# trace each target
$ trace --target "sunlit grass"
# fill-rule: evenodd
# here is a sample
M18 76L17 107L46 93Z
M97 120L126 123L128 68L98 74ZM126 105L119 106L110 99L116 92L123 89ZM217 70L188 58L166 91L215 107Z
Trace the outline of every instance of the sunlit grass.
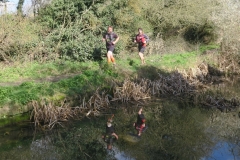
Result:
M92 70L96 70L98 68L98 64L95 62L84 62L86 63L78 62L65 61L61 62L56 62L38 63L36 62L32 63L16 64L9 66L1 66L2 68L0 71L0 82L11 82L28 80L32 80L40 78L45 78L49 76L59 76L69 74L80 73L84 70L88 69Z
M12 65L8 66L1 65L0 76L0 82L4 82L29 81L41 78L45 78L51 76L62 76L72 74L81 74L83 71L88 70L96 71L101 69L103 65L107 63L104 56L104 60L100 62L95 62L91 61L85 62L60 61L56 62L56 61L52 62L40 63L35 62L27 63L16 63ZM199 54L208 49L214 49L219 46L213 45L205 46L200 47L199 51L188 52L184 53L166 54L161 55L159 54L145 55L146 65L169 71L179 69L187 69L192 67L196 67L197 63L204 59L208 56L201 55ZM141 63L137 53L132 54L117 55L116 58L117 68L116 66L118 72L134 73L138 71L139 67L144 67L140 65Z
M155 79L157 72L169 73L174 70L179 69L187 69L192 67L196 67L197 64L206 58L206 56L200 54L200 52L195 51L193 52L171 54L165 54L161 55L159 54L145 55L146 61L145 65L140 65L140 60L137 53L135 54L116 55L116 60L117 64L116 67L107 64L106 59L99 62L88 61L90 62L77 62L65 61L41 63L36 62L32 63L15 64L8 66L3 66L0 72L0 82L2 83L0 89L0 106L8 104L14 104L25 105L32 100L40 100L41 98L45 98L56 101L62 100L66 97L72 97L76 95L84 95L91 94L98 88L110 88L109 79L114 79L120 81L122 81L128 77L139 76L145 78ZM44 80L51 76L60 76L59 81L52 82ZM19 82L18 85L11 85L11 82ZM73 75L70 77L61 77L65 75ZM210 47L206 47L201 50L208 49ZM43 79L43 81L35 81L35 80ZM7 85L3 84L7 82Z
M57 82L49 82L39 83L29 82L25 82L18 86L1 86L0 89L0 106L6 104L14 104L25 105L29 102L33 100L39 100L42 98L50 99L54 100L62 100L66 97L71 97L75 95L86 95L86 97L89 93L93 93L96 89L97 88L102 88L108 85L107 83L104 83L109 76L109 75L108 71L107 73L96 71L90 70L86 70L81 74L77 75L71 78L61 80Z
M185 69L191 67L196 63L198 56L199 55L195 52L187 52L189 53L185 53L169 54L165 55L160 59L161 63L160 63L162 68L167 68L171 70L178 69L176 68Z

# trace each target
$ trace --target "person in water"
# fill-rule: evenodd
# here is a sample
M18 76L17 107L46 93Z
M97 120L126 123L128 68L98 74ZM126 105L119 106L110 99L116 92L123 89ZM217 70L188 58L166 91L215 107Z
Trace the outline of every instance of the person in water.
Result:
M110 150L112 149L112 145L114 141L116 141L118 139L118 135L115 133L115 129L113 125L112 124L112 118L108 119L108 121L106 125L106 131L105 135L102 136L102 137L107 144L107 149Z
M144 114L142 112L142 108L140 108L139 112L138 110L137 123L136 121L133 125L138 132L138 136L141 136L142 133L146 128L145 120L146 121Z

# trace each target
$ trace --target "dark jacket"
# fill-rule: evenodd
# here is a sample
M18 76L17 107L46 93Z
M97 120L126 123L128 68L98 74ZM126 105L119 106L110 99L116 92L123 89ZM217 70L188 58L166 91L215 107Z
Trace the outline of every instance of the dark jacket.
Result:
M115 45L111 42L114 42L118 37L118 35L113 32L111 33L106 33L103 37L106 41L106 47L109 48L113 47Z

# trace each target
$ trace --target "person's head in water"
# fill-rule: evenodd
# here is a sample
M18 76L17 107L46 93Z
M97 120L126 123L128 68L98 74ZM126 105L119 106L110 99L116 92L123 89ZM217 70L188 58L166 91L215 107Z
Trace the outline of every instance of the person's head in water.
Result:
M142 28L138 28L138 32L140 35L143 34L143 29Z
M112 26L108 26L107 32L110 33L114 32L113 31L113 27Z

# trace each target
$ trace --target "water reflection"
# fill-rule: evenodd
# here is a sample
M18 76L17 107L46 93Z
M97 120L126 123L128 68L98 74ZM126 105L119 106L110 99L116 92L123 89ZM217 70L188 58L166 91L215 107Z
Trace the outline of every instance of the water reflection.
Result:
M136 160L136 159L129 156L130 155L125 155L127 154L123 151L120 151L117 147L113 147L113 150L112 151L108 151L111 158L111 155L113 155L113 157L117 160Z
M188 106L184 103L180 103L174 100L159 100L144 107L144 113L147 120L146 123L148 127L147 131L143 133L140 139L137 139L132 135L137 133L132 125L136 118L139 107L119 107L115 113L114 121L116 132L119 136L119 140L115 143L112 151L106 151L106 145L100 137L105 130L105 122L109 116L104 116L94 119L87 119L82 121L78 121L65 128L54 130L48 133L38 133L34 139L32 128L6 127L0 129L0 156L4 159L22 159L26 160L30 159L59 160L63 159L70 160L85 159L110 160L114 159L121 160L149 160L162 159L166 160L179 159L177 160L194 159L208 160L217 159L240 159L239 131L240 123L237 113L222 113L218 111L208 111L195 106ZM7 131L9 134L5 134Z
M123 150L127 153L133 157L137 159L171 159L199 159L203 156L209 153L210 148L213 146L210 135L205 133L204 129L205 127L205 121L208 119L206 114L197 108L179 109L178 104L172 101L161 101L156 104L152 104L152 106L145 109L145 115L147 120L148 130L142 135L141 140L137 143L127 142L123 140L119 142L119 148ZM126 135L130 130L126 130L123 134ZM126 112L119 115L127 116ZM132 118L124 117L127 119L131 119ZM127 125L122 128L127 128ZM129 115L130 117L133 115Z
M240 85L240 77L235 76L227 78L227 81L223 82L225 83L220 83L212 85L212 87L211 88L220 93L224 95L225 98L239 97L240 95L240 89L239 91Z
M236 160L240 159L239 153L240 149L240 147L237 145L232 143L228 143L225 141L217 143L212 152L210 156L205 156L207 157L202 158L202 160Z
M30 146L31 158L34 159L55 160L61 159L58 153L56 152L56 148L53 144L50 136L47 136L45 137L40 138L42 139L38 139L32 142Z

